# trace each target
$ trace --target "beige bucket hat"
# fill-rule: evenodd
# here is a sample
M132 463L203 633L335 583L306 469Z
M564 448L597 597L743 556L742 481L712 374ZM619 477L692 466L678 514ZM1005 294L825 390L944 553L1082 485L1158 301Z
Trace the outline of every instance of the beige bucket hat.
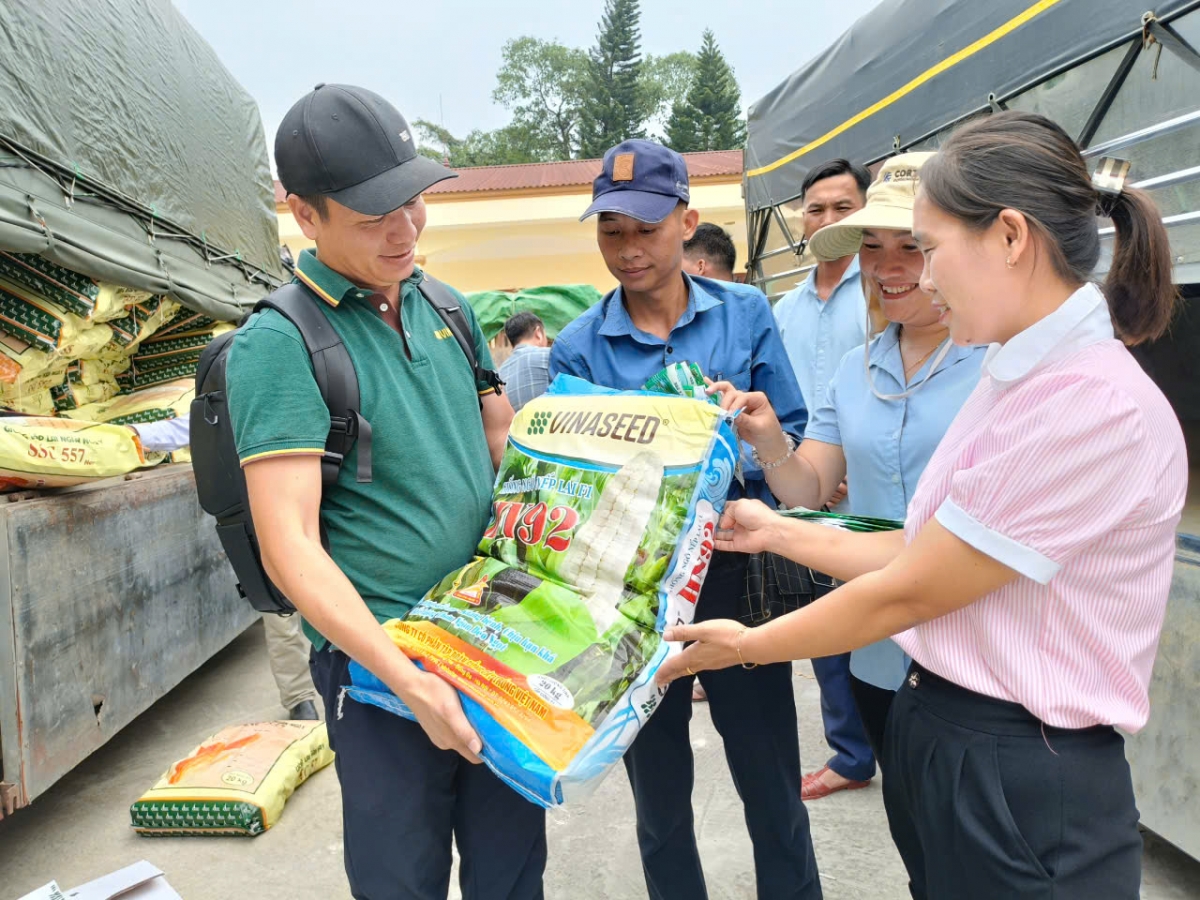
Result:
M917 152L898 155L887 160L867 192L866 205L839 222L826 226L815 233L809 243L809 248L820 261L831 261L859 253L865 229L912 231L913 211L920 167L935 154L931 152Z

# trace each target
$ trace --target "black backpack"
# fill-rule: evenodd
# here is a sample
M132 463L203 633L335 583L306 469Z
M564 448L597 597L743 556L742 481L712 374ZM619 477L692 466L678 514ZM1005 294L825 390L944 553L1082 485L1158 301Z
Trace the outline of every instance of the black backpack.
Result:
M206 346L198 364L195 397L190 410L192 460L200 506L216 519L216 532L238 579L238 590L259 612L289 615L296 608L271 581L264 568L250 512L245 479L239 461L227 406L226 367L229 348L236 332L229 332ZM311 358L315 380L330 411L330 428L321 465L323 496L327 496L351 447L358 442L357 480L364 483L372 481L371 426L361 415L357 374L347 350L319 305L320 301L303 285L290 282L257 303L254 310L275 309L298 329ZM470 327L456 295L445 285L425 275L419 290L441 317L461 347L477 381L487 383L499 390L502 383L496 373L479 365ZM328 550L328 540L322 523L321 541Z

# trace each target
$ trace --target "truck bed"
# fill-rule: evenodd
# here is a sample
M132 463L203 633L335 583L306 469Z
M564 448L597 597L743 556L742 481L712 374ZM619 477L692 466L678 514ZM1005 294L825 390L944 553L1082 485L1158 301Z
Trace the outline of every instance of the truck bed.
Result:
M250 625L256 616L239 594L210 519L198 507L191 466L178 465L78 488L35 494L0 495L0 817L33 800Z

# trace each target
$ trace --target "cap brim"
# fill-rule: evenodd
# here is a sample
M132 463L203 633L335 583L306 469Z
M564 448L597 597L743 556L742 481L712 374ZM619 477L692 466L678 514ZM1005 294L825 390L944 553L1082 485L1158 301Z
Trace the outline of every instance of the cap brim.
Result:
M639 221L651 224L656 224L662 221L682 202L678 197L648 192L628 190L614 190L597 197L581 217L580 221L602 213L615 213L629 216Z
M911 208L878 204L856 211L846 218L818 230L809 241L808 247L818 260L831 261L859 253L863 238L863 231L873 229L911 231L913 226L913 213Z
M408 203L434 184L457 177L456 173L437 162L419 155L360 183L325 195L336 202L360 214L372 216L381 216L391 212Z

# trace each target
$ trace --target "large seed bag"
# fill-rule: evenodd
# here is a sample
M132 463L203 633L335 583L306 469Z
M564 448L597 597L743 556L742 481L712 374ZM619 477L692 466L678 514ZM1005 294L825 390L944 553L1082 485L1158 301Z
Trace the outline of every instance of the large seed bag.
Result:
M290 795L314 773L334 761L325 723L317 721L280 721L231 726L209 737L186 757L174 763L150 789L130 807L132 825L137 833L148 836L191 835L219 836L224 835L256 836L276 824Z
M422 667L438 672L460 691L466 715L482 739L484 762L524 797L552 808L589 792L624 753L661 699L653 677L664 660L679 649L660 640L666 624L690 623L713 549L713 534L737 463L737 444L728 415L703 400L648 392L616 392L560 375L543 396L527 404L514 419L495 487L492 518L472 563L444 577L409 614L384 626L399 646ZM405 715L408 709L365 669L352 663L350 697Z

